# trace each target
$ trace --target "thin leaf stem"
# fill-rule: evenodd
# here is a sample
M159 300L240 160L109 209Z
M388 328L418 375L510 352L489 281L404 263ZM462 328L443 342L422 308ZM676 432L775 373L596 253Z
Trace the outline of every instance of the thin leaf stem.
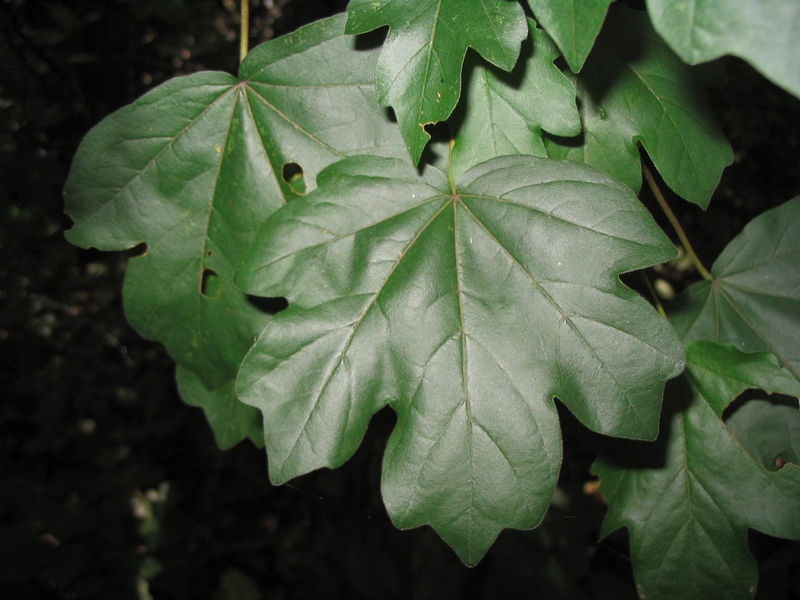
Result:
M645 272L641 271L642 278L643 278L646 286L653 300L655 306L657 310L662 317L666 319L668 318L665 310L656 291L653 286Z
M241 9L240 14L241 14L240 45L240 62L242 62L248 53L249 49L249 0L241 0Z
M713 276L704 266L696 254L680 223L672 211L647 166L643 164L642 167L645 178L653 193L677 234L688 256L700 275L705 279L709 281L713 281Z
M451 193L454 197L457 193L456 186L454 181L452 163L452 153L455 143L455 139L451 139L449 144L448 163L448 181L451 189Z

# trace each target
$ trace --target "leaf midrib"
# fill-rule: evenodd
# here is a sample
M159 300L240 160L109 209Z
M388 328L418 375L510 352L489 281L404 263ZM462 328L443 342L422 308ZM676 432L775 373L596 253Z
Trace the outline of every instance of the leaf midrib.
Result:
M146 173L157 161L164 152L173 145L194 125L207 113L219 103L227 95L235 90L236 84L228 86L220 86L226 88L210 103L198 114L172 136L156 136L141 138L126 139L118 143L122 144L143 139L166 139L167 141L150 160L127 181L118 187L111 187L117 191L104 202L100 204L96 209L83 216L84 219L90 219L102 211L111 204L115 203L119 195L125 190L129 189L132 184ZM202 87L221 87L214 85L208 85ZM184 90L177 90L173 95L178 93Z
M649 430L646 426L646 422L635 404L628 396L624 389L615 376L597 354L594 348L586 339L574 323L570 315L566 313L549 293L545 290L537 279L523 265L497 238L486 225L471 212L467 206L460 202L461 206L469 213L472 218L499 247L519 269L523 273L528 277L541 294L561 316L573 331L583 342L585 346L595 358L597 363L613 382L630 408L638 418L641 425Z
M351 332L346 341L344 347L330 372L330 374L320 389L312 409L308 414L297 436L283 459L283 464L289 461L312 416L318 408L320 399L344 360L348 350L361 324L373 308L395 271L403 261L402 256L392 267L370 300L365 303L365 310L351 326ZM406 255L408 251L432 222L445 210L449 203L445 202L432 216L428 221L412 238L404 248L402 255ZM331 243L328 241L322 243Z

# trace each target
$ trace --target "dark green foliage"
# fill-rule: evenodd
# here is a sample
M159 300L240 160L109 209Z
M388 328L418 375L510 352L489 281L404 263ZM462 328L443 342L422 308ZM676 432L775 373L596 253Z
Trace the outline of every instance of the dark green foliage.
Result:
M735 108L729 91L714 92L710 104L700 82L720 79L719 65L702 72L685 65L728 52L743 57L790 92L796 87L791 10L785 4L760 12L741 0L696 2L704 37L685 25L676 3L647 2L648 14L593 1L573 12L560 3L481 0L471 4L417 0L349 3L348 12L252 49L236 77L220 71L186 74L203 66L233 71L235 8L183 2L120 2L122 18L92 4L15 0L2 7L4 96L37 99L39 105L4 100L3 164L21 175L0 183L9 223L18 226L36 215L26 197L59 187L79 131L177 69L179 75L103 121L82 143L66 187L73 242L108 249L131 249L123 298L130 321L144 336L161 341L178 366L177 385L186 402L202 407L221 447L264 435L273 482L296 481L278 490L268 486L257 450L240 444L225 458L213 452L198 417L165 416L173 364L119 327L83 315L114 314L122 262L90 251L53 253L61 223L36 219L39 258L22 267L18 253L37 246L5 235L3 247L13 266L3 273L4 334L9 341L7 422L30 424L34 439L10 436L9 491L3 496L8 574L1 580L13 597L46 592L111 597L110 589L169 597L526 597L534 587L546 597L625 597L603 564L606 546L626 553L614 528L627 527L638 593L650 597L751 597L757 584L746 528L797 539L796 343L799 328L796 199L756 219L721 253L708 282L697 283L666 308L687 349L689 369L662 389L683 367L683 348L671 326L632 289L638 278L625 273L671 259L675 251L637 199L642 159L682 201L676 208L694 241L714 230L702 254L713 259L749 218L797 193L796 174L774 182L749 165L758 149L790 149L793 106L779 90L757 95L764 109L750 114ZM503 527L537 530L504 533L478 569L466 573L425 528L404 534L390 529L378 495L379 480L384 505L399 528L430 523L469 565L478 561ZM596 455L601 492L610 504L600 555L589 559L601 507L580 489ZM278 2L253 11L264 40L286 25L299 3ZM742 163L732 167L743 187L722 180L721 193L708 202L733 155L709 108L715 104ZM693 278L679 259L649 272L681 288ZM106 348L128 372L105 378L91 349ZM446 119L454 140L427 144L429 123ZM220 465L209 480L194 481L197 459ZM34 156L50 178L31 177L19 156ZM108 34L133 40L122 52L95 42ZM370 31L389 25L385 43L343 33ZM107 432L111 423L130 423L132 439ZM770 402L749 387L788 394ZM611 443L607 435L658 440ZM51 470L47 463L63 458L76 465ZM93 327L97 337L73 334L73 327ZM119 554L97 550L123 539ZM750 547L762 559L770 546L762 542ZM42 347L58 358L38 365ZM137 456L159 457L140 471ZM34 372L27 385L9 375ZM306 472L348 463L336 472ZM88 516L107 515L105 529ZM706 219L693 205L716 211ZM114 68L96 59L117 56ZM86 82L105 81L102 93Z

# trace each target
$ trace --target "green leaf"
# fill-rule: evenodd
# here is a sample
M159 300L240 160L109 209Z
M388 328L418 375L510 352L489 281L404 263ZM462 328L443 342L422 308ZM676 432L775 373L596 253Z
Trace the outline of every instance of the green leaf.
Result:
M520 45L528 33L524 12L518 3L505 0L473 0L469 2L458 0L351 0L348 6L347 33L364 33L389 24L390 30L377 64L376 78L377 98L381 105L393 107L413 161L416 165L430 137L423 129L426 124L442 121L449 117L458 101L461 90L461 68L469 46L493 64L509 72L514 66L520 53Z
M800 98L800 54L796 45L800 36L800 2L784 0L693 0L685 2L676 2L669 0L647 0L647 9L656 29L684 61L691 64L709 61L727 54L735 55L747 61L769 79Z
M711 269L713 281L704 281L689 287L679 300L673 320L676 329L686 343L696 340L706 340L732 344L744 351L769 350L800 380L800 243L800 195L779 207L766 212L750 222L738 236L727 245Z
M729 144L716 122L699 79L694 72L680 61L651 28L645 15L625 10L612 10L577 83L584 129L583 136L575 140L553 140L548 149L551 156L584 162L606 171L638 192L641 185L641 172L637 144L642 143L666 183L680 196L705 208L720 179L723 169L733 161L733 154Z
M519 154L547 157L541 133L543 129L560 137L580 134L581 124L575 101L575 90L571 83L552 62L560 55L549 37L530 20L532 36L523 44L519 62L510 74L484 64L473 55L467 58L465 94L451 120L456 130L454 147L451 156L453 175L457 179L473 166L499 156Z
M750 400L736 411L725 423L738 441L757 462L769 470L776 470L779 464L789 462L796 465L800 464L800 411L796 406L789 406L782 404L774 404L766 400Z
M246 357L237 380L237 396L263 411L271 480L277 484L317 468L339 466L357 450L372 415L387 403L399 414L384 459L382 494L393 523L404 529L430 523L468 565L477 563L503 527L528 528L538 525L552 497L561 459L561 436L553 397L557 395L586 426L604 434L649 439L656 437L663 382L682 371L683 351L670 327L642 298L620 283L618 274L668 260L676 251L629 189L597 170L570 162L517 156L493 159L465 173L455 194L442 172L428 167L422 177L405 162L371 157L352 157L323 170L317 191L281 209L268 220L237 273L237 281L252 294L288 296L290 307L275 317Z
M200 378L186 368L178 366L176 370L176 380L181 397L186 404L202 408L214 434L218 446L225 451L248 438L257 446L264 447L263 428L259 411L237 400L234 393L234 380L211 392L207 389Z
M602 27L609 5L614 0L527 0L535 16L561 50L571 70L576 73L580 71Z
M751 598L755 592L757 573L755 561L747 549L747 527L778 537L800 539L800 468L789 464L777 472L770 472L752 460L719 417L721 410L748 387L799 395L799 383L780 369L770 353L744 354L734 348L697 341L687 347L687 375L668 386L664 404L664 425L659 443L630 449L621 462L601 457L592 469L601 478L601 489L610 507L601 532L602 537L623 526L629 529L633 566L639 595L652 600L663 599ZM644 467L626 467L633 455Z
M234 268L264 219L288 199L299 197L283 176L284 165L297 163L303 171L305 183L313 189L318 170L346 155L364 153L394 156L406 155L401 138L382 110L374 105L371 80L378 52L355 51L353 37L343 35L344 16L322 21L254 49L241 65L241 80L224 73L201 73L171 80L104 120L86 136L78 151L65 190L66 210L76 223L66 236L77 245L119 251L145 242L147 251L129 262L124 291L126 313L131 324L145 337L162 342L175 361L197 374L210 389L232 380L244 355L270 317L253 307L232 281Z

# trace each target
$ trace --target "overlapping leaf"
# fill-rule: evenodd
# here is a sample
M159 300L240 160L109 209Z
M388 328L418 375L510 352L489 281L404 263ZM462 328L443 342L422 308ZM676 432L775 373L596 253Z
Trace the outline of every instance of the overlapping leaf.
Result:
M589 428L612 435L652 439L656 435L663 383L683 368L682 348L670 327L642 298L621 284L617 274L669 259L675 250L628 188L600 172L572 162L518 156L493 159L466 172L456 193L439 170L428 168L423 177L404 162L366 157L349 158L322 171L317 191L281 209L268 220L241 266L236 279L251 294L288 296L291 306L272 320L244 361L237 382L237 395L263 411L271 477L276 484L317 468L340 466L358 448L371 416L388 402L399 415L384 458L382 494L394 524L404 528L430 523L469 565L477 562L503 527L531 528L541 520L552 495L561 460L560 430L553 399L557 395Z
M202 408L213 432L218 446L222 449L229 449L244 439L249 439L258 446L264 446L263 429L260 412L254 408L238 401L234 393L234 380L230 381L213 391L209 391L201 380L192 372L178 365L176 372L176 380L180 395L187 404Z
M547 157L541 133L543 129L555 135L570 136L580 134L581 124L575 101L575 90L572 84L553 63L559 54L549 37L530 20L531 37L523 43L520 61L511 73L505 73L482 62L473 55L467 58L465 94L451 120L456 130L454 146L451 157L453 174L457 179L470 168L485 161L499 156L520 154Z
M601 477L601 491L610 505L602 536L624 526L629 528L634 572L640 596L652 599L750 598L756 590L757 568L747 546L747 527L778 537L800 539L800 468L790 464L777 472L768 471L750 457L721 420L722 410L747 388L800 395L800 385L788 372L779 368L776 360L769 353L745 354L732 347L697 341L687 347L687 375L667 387L661 443L636 449L637 460L661 465L648 468L628 468L600 458L592 469Z
M787 461L800 466L800 413L796 406L774 403L767 400L753 399L740 408L725 422L736 438L753 458L768 470L775 470Z
M651 28L645 15L626 10L612 10L577 83L584 128L581 138L574 140L557 140L548 147L551 156L584 162L608 172L637 191L641 185L641 171L636 143L642 144L667 184L682 197L701 206L706 207L725 167L733 161L733 154L728 142L714 119L699 79L664 43Z
M676 329L686 342L704 340L733 344L744 351L770 350L800 381L800 256L800 197L796 197L783 205L766 212L749 223L744 229L725 249L714 264L711 272L714 279L694 284L682 295L680 308L675 314L673 319Z
M393 156L406 154L399 134L374 101L373 72L378 53L354 50L354 38L343 35L344 15L310 25L293 34L255 48L242 64L239 79L224 73L200 73L170 81L109 117L88 134L77 153L66 189L66 209L76 222L67 239L81 246L120 251L145 242L147 251L129 262L124 291L126 313L131 324L146 337L162 342L174 360L199 376L210 389L232 380L245 353L269 317L252 306L232 281L234 266L250 243L258 226L288 198L298 196L283 178L284 164L299 163L308 186L313 188L318 170L348 154L368 153Z
M572 71L576 73L580 71L602 27L611 0L527 0L536 17L559 47Z
M693 0L685 2L676 2L669 0L647 0L647 7L655 28L683 60L691 64L712 60L726 54L735 55L746 60L768 78L800 98L800 55L797 44L800 37L800 2L784 0Z
M521 43L528 33L524 12L518 3L504 0L376 0L351 0L348 6L347 33L364 33L387 25L391 28L378 61L375 81L380 104L394 108L402 133L415 164L419 161L422 152L430 137L424 130L424 125L445 120L455 108L461 92L461 69L468 47L472 47L491 63L507 71L513 68L519 55Z

